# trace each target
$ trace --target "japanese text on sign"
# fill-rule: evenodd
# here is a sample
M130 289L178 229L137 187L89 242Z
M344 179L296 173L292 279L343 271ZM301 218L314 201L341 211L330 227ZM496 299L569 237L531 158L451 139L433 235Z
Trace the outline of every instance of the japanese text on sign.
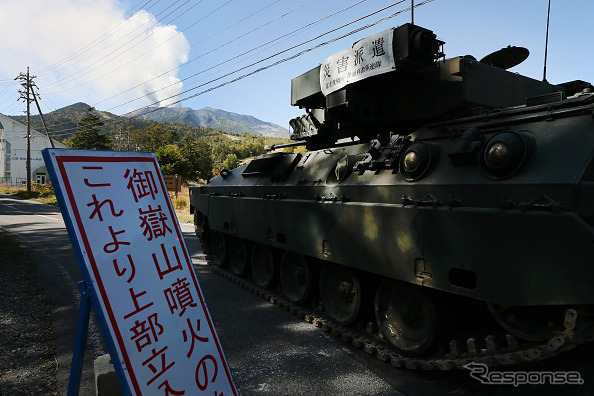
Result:
M191 395L201 393L223 395L237 394L212 322L210 318L161 174L153 154L125 153L101 156L90 151L72 150L48 150L59 182L53 186L61 190L83 258L85 268L95 289L113 341L125 368L124 372L131 391L136 394Z
M343 88L348 84L376 75L388 72L393 70L395 66L393 51L393 29L389 29L359 41L353 45L353 47L335 54L325 60L320 67L320 84L323 95L326 95Z

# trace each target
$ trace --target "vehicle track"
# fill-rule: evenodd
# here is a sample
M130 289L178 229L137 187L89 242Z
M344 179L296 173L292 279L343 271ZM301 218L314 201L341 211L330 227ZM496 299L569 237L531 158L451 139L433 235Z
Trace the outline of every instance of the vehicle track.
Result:
M434 355L423 357L406 357L399 354L387 342L371 332L359 330L334 323L322 311L309 306L301 306L293 303L278 293L259 287L250 280L237 276L230 271L214 264L209 252L209 246L201 234L199 239L206 257L207 262L212 271L280 308L334 336L397 368L429 370L445 370L465 369L466 364L475 363L483 364L489 367L514 365L526 362L534 362L555 356L572 349L579 344L594 340L594 327L589 324L578 326L578 312L572 308L566 311L564 323L565 330L544 343L525 342L517 339L511 334L505 334L506 344L497 343L493 335L486 336L483 342L478 342L479 338L469 337L464 346L456 340L450 340L447 353L439 347Z

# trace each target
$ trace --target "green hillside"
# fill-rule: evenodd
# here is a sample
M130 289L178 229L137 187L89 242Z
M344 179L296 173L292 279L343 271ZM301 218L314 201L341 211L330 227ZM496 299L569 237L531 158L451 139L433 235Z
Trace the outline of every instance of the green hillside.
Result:
M263 154L265 146L290 142L288 139L261 136L247 133L237 124L234 130L232 121L228 121L224 128L210 128L188 125L183 122L160 122L147 120L124 118L108 112L94 110L91 115L98 118L104 125L94 127L95 133L109 137L109 149L120 150L129 150L152 151L156 153L164 173L180 173L187 179L208 179L219 169L223 167L231 168L237 166L242 159ZM50 136L74 148L89 148L79 145L78 139L74 142L72 138L77 130L78 122L89 115L89 106L84 103L77 103L44 115ZM31 127L41 132L44 131L40 116L31 116ZM10 116L14 119L24 124L26 120L26 116Z

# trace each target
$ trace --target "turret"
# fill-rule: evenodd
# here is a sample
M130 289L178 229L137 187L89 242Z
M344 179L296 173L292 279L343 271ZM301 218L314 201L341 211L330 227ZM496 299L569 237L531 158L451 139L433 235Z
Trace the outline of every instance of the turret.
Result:
M408 134L428 123L460 117L490 113L498 109L524 105L530 100L561 100L564 96L564 88L504 70L522 62L529 53L525 48L508 47L478 61L472 56L462 56L446 59L441 51L444 43L430 30L409 23L396 28L389 29L356 42L352 47L329 57L319 66L293 79L291 87L291 104L305 109L307 114L290 121L293 140L306 140L309 150L333 146L339 139L354 138L367 141L387 133Z

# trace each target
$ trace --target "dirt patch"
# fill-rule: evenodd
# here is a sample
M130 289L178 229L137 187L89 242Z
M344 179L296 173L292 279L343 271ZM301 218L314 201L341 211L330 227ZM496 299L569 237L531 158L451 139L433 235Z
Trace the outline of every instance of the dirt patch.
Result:
M16 242L4 234L0 234L0 395L59 395L56 386L56 378L57 362L55 356L55 345L52 331L51 302L44 295L43 290L35 279L35 263L28 257L28 253Z
M231 135L227 134L223 134L223 135L231 140L238 141L236 140L241 140L244 139L240 136Z

